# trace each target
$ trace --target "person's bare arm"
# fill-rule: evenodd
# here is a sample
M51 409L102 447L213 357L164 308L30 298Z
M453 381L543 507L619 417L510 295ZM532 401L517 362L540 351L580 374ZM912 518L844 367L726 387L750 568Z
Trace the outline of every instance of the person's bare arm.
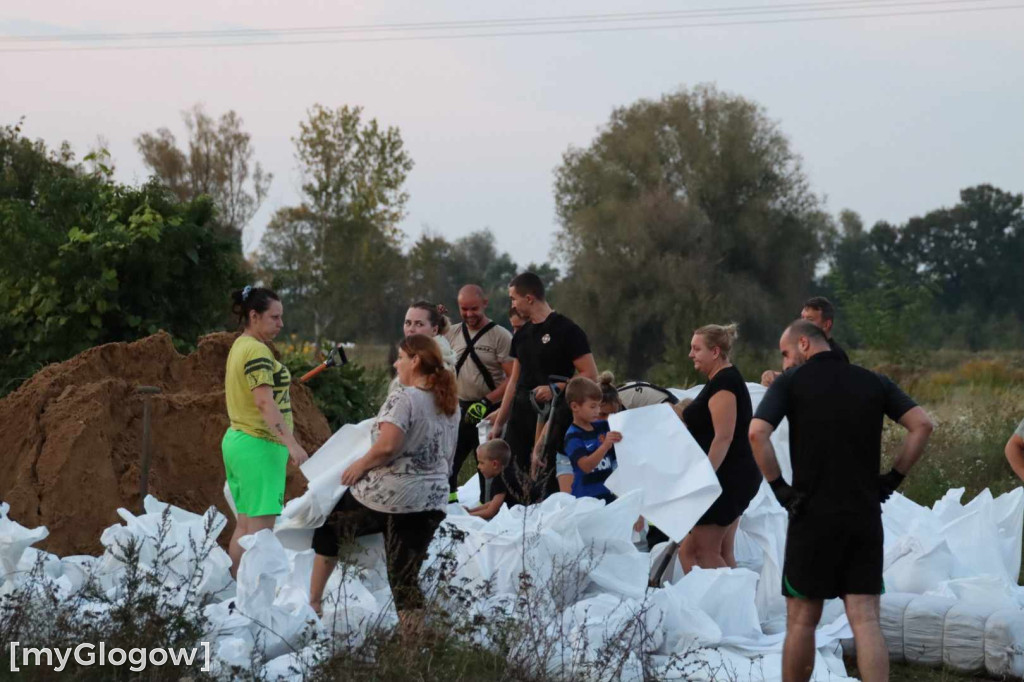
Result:
M576 376L584 376L596 382L598 375L596 364L593 354L589 353L578 358L573 362ZM552 398L551 388L546 385L534 388L534 396L538 403L544 403L549 402ZM566 382L558 382L555 385L560 391L565 389Z
M1011 467L1018 478L1024 480L1024 438L1015 433L1008 440L1004 450L1005 455Z
M510 378L512 375L514 364L511 358L508 362L502 363L502 367L505 375L505 379L501 383L496 386L494 390L487 394L486 399L493 404L497 404L498 402L503 400L506 390L510 382Z
M594 452L582 457L577 460L577 466L585 473L590 473L596 468L615 444L622 441L622 434L615 431L611 431L605 435L603 442Z
M907 431L901 449L893 463L893 469L905 476L922 455L926 444L934 428L930 418L923 408L918 406L909 410L900 418L899 422Z
M482 518L488 520L496 516L501 507L504 502L506 493L500 493L493 496L491 500L487 503L468 511L470 515Z
M775 451L770 438L775 429L769 422L755 418L751 421L748 433L754 458L765 479L770 482L779 478L782 474Z
M301 465L308 459L308 455L304 449L299 443L285 421L282 414L273 397L273 390L271 386L263 384L251 389L255 404L268 427L276 435L287 448L291 461L297 465Z
M515 389L520 373L520 364L517 358L512 361L512 368L507 380L506 386L501 405L493 421L493 425L489 434L490 439L500 438L502 429L507 421L514 401Z
M574 360L574 366L578 376L585 376L593 381L597 382L598 378L598 373L595 359L592 353L588 353Z
M368 471L388 463L401 451L405 436L404 432L394 424L387 422L380 422L378 438L367 453L348 466L342 475L342 485L351 486L363 477Z
M707 455L713 467L717 471L723 462L734 437L737 415L737 405L735 396L731 391L721 390L714 394L708 402L715 434Z

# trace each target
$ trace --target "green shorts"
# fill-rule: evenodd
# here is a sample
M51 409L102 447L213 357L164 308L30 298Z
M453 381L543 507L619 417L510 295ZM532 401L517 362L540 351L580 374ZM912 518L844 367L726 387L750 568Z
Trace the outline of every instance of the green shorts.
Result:
M227 482L238 513L253 516L279 515L283 509L288 451L284 445L271 441L255 437L241 431L228 428L222 440L222 450Z

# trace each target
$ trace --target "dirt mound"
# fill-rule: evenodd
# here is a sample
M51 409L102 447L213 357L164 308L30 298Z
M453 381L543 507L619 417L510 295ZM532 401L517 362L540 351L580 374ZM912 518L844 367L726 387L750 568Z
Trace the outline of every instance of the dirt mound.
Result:
M29 527L47 525L51 534L39 547L63 555L100 552L99 536L104 528L119 521L115 508L141 509L139 496L143 399L136 389L143 385L160 387L161 393L150 397L153 451L148 484L149 492L163 501L200 513L214 504L231 519L222 491L225 480L220 443L228 424L223 386L226 359L235 335L223 332L202 337L195 352L185 357L178 353L165 332L131 343L118 343L95 347L65 362L44 368L16 391L0 401L0 500L11 504L10 517ZM295 385L292 394L297 439L311 453L332 434L306 387ZM305 480L290 463L286 499L303 493Z

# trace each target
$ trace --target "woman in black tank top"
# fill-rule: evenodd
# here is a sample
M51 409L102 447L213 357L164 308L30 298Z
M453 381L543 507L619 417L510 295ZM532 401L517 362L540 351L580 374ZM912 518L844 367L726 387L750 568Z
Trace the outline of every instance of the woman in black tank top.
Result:
M706 325L695 332L691 342L690 357L698 371L708 376L708 382L692 403L683 410L682 419L696 441L707 454L722 487L722 492L680 546L680 561L687 572L695 565L705 568L736 567L733 551L734 538L739 519L760 487L761 475L752 454L747 434L752 416L751 400L744 380L738 369L730 363L728 354L737 335L735 326Z

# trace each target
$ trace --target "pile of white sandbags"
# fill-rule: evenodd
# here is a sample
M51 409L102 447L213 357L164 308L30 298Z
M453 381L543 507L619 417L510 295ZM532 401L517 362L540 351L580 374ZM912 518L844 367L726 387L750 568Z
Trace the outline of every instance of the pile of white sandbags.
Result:
M559 494L531 507L503 508L492 521L482 521L453 504L430 549L424 572L424 588L445 603L428 578L445 566L452 584L472 596L465 617L510 620L543 635L542 666L556 676L607 680L606 653L627 643L615 675L623 680L666 679L763 681L780 679L786 603L780 594L787 516L764 485L742 518L736 544L737 569L694 570L684 576L675 560L658 588L647 588L650 573L668 546L640 552L632 528L640 513L681 538L715 496L707 462L665 405L619 414L616 427L625 433L615 485L621 497L611 504ZM382 537L362 538L356 569L336 570L327 586L321 619L308 607L312 529L322 523L344 491L340 473L369 447L369 422L344 427L303 466L310 490L287 505L275 529L244 538L246 549L236 583L229 578L227 555L203 536L222 532L224 520L214 509L201 516L148 499L142 516L119 510L124 523L107 529L101 537L106 550L101 557L54 557L31 548L47 531L21 527L0 507L0 594L14 590L38 561L61 595L73 595L92 573L113 600L124 570L121 546L135 543L145 570L157 571L160 541L181 549L164 575L169 589L181 591L183 600L214 599L206 609L215 675L230 680L233 666L250 668L256 655L267 679L300 679L302 668L316 663L330 640L357 647L371 630L398 622L387 582ZM994 499L987 491L965 505L955 490L927 509L896 494L883 508L887 594L883 596L883 627L893 660L1019 677L1024 670L1024 592L1017 586L1024 519L1024 489ZM818 633L815 680L845 680L841 642L848 647L851 633L838 600L827 603ZM536 637L514 642L509 658L538 656ZM785 424L773 438L784 472L790 472ZM473 505L479 493L474 478L458 492L462 504ZM756 404L764 389L750 386Z

